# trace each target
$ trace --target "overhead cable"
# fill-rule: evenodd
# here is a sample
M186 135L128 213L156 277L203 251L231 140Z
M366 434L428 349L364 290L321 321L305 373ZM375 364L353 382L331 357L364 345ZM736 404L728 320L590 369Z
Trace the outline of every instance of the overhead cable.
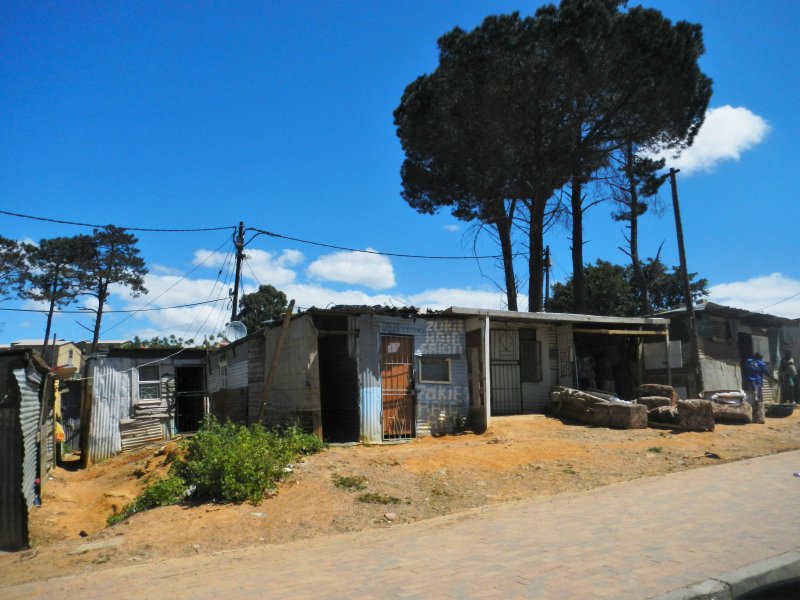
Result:
M467 256L435 256L385 252L345 247L307 240L280 234L256 228L247 228L247 231L255 231L260 234L296 242L322 247L346 251L385 256L390 256L404 258L426 259L449 260L501 259L502 255Z
M228 226L201 228L154 228L132 227L124 227L120 226L119 228L128 231L159 232L202 232L235 229L235 225ZM70 225L97 228L101 229L109 225L107 224L103 225L55 219L24 214L0 210L0 214L40 221Z

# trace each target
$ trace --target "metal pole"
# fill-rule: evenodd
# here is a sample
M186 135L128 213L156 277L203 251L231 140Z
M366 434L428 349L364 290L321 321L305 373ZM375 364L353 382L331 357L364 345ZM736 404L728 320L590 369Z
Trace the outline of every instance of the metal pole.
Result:
M235 320L238 309L238 302L239 284L241 268L241 263L243 259L244 237L244 229L243 222L240 221L238 229L238 233L235 239L236 255L235 282L234 282L233 299L231 313L231 321Z
M692 370L697 393L701 392L703 385L700 370L699 349L695 313L693 307L684 243L676 180L675 175L680 171L671 167L669 174L675 218L682 283L689 329L690 341L692 348Z

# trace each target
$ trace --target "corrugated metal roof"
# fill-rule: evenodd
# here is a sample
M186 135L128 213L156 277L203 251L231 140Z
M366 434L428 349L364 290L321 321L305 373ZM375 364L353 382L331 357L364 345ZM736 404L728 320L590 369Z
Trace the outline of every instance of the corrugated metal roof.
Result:
M664 327L669 326L669 319L656 317L622 317L560 313L548 313L518 312L487 309L480 309L456 307L452 307L442 312L447 315L470 317L488 317L494 320L519 321L550 323L561 323L611 325L649 326Z

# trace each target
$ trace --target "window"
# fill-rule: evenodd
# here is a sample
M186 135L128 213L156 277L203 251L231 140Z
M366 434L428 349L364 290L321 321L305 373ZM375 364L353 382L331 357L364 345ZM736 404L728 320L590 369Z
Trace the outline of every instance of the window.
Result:
M541 350L540 343L536 339L536 331L531 329L521 329L519 332L520 356L520 381L524 383L534 383L542 381L541 366Z
M432 383L451 383L451 359L443 356L424 356L420 358L420 381Z
M138 368L139 380L139 399L142 400L160 399L160 382L159 367L155 365L153 366L142 366Z

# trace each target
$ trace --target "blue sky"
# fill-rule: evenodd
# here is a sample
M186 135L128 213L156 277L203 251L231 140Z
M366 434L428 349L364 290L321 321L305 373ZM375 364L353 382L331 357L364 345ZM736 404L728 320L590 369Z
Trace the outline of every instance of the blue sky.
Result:
M539 3L461 1L457 2L348 2L170 3L20 2L11 0L0 10L0 210L81 222L152 228L195 228L244 225L299 238L343 247L423 255L471 255L472 232L448 214L419 215L401 200L399 171L403 156L391 118L406 84L438 64L436 38L456 26L471 30L489 13L532 12ZM800 3L793 1L662 1L645 3L672 18L702 23L707 49L700 65L715 83L707 125L691 152L680 159L679 187L689 268L710 280L715 301L757 311L800 292L800 273L797 238L800 222L797 192L798 74ZM348 253L259 235L248 245L244 292L270 282L305 307L333 303L501 307L500 272L492 261L421 260ZM138 233L141 251L150 268L149 295L136 301L122 291L111 298L111 310L178 305L226 296L231 236L227 230L201 233ZM173 333L187 338L218 331L226 322L225 311L204 307L126 315L111 312L104 320L104 339ZM611 206L592 208L586 222L585 260L605 259L624 264L622 227L610 219ZM643 255L652 257L663 240L662 258L671 265L678 262L672 213L667 201L663 216L646 215L641 242ZM0 235L32 240L90 230L0 215ZM43 336L44 316L0 310L0 343ZM568 231L556 227L546 238L553 250L555 281L570 276ZM67 314L57 317L53 330L64 338L86 339L91 318ZM800 295L766 309L773 314L800 318ZM489 239L481 236L476 247L482 255L496 252ZM10 300L0 303L1 309L37 307Z

